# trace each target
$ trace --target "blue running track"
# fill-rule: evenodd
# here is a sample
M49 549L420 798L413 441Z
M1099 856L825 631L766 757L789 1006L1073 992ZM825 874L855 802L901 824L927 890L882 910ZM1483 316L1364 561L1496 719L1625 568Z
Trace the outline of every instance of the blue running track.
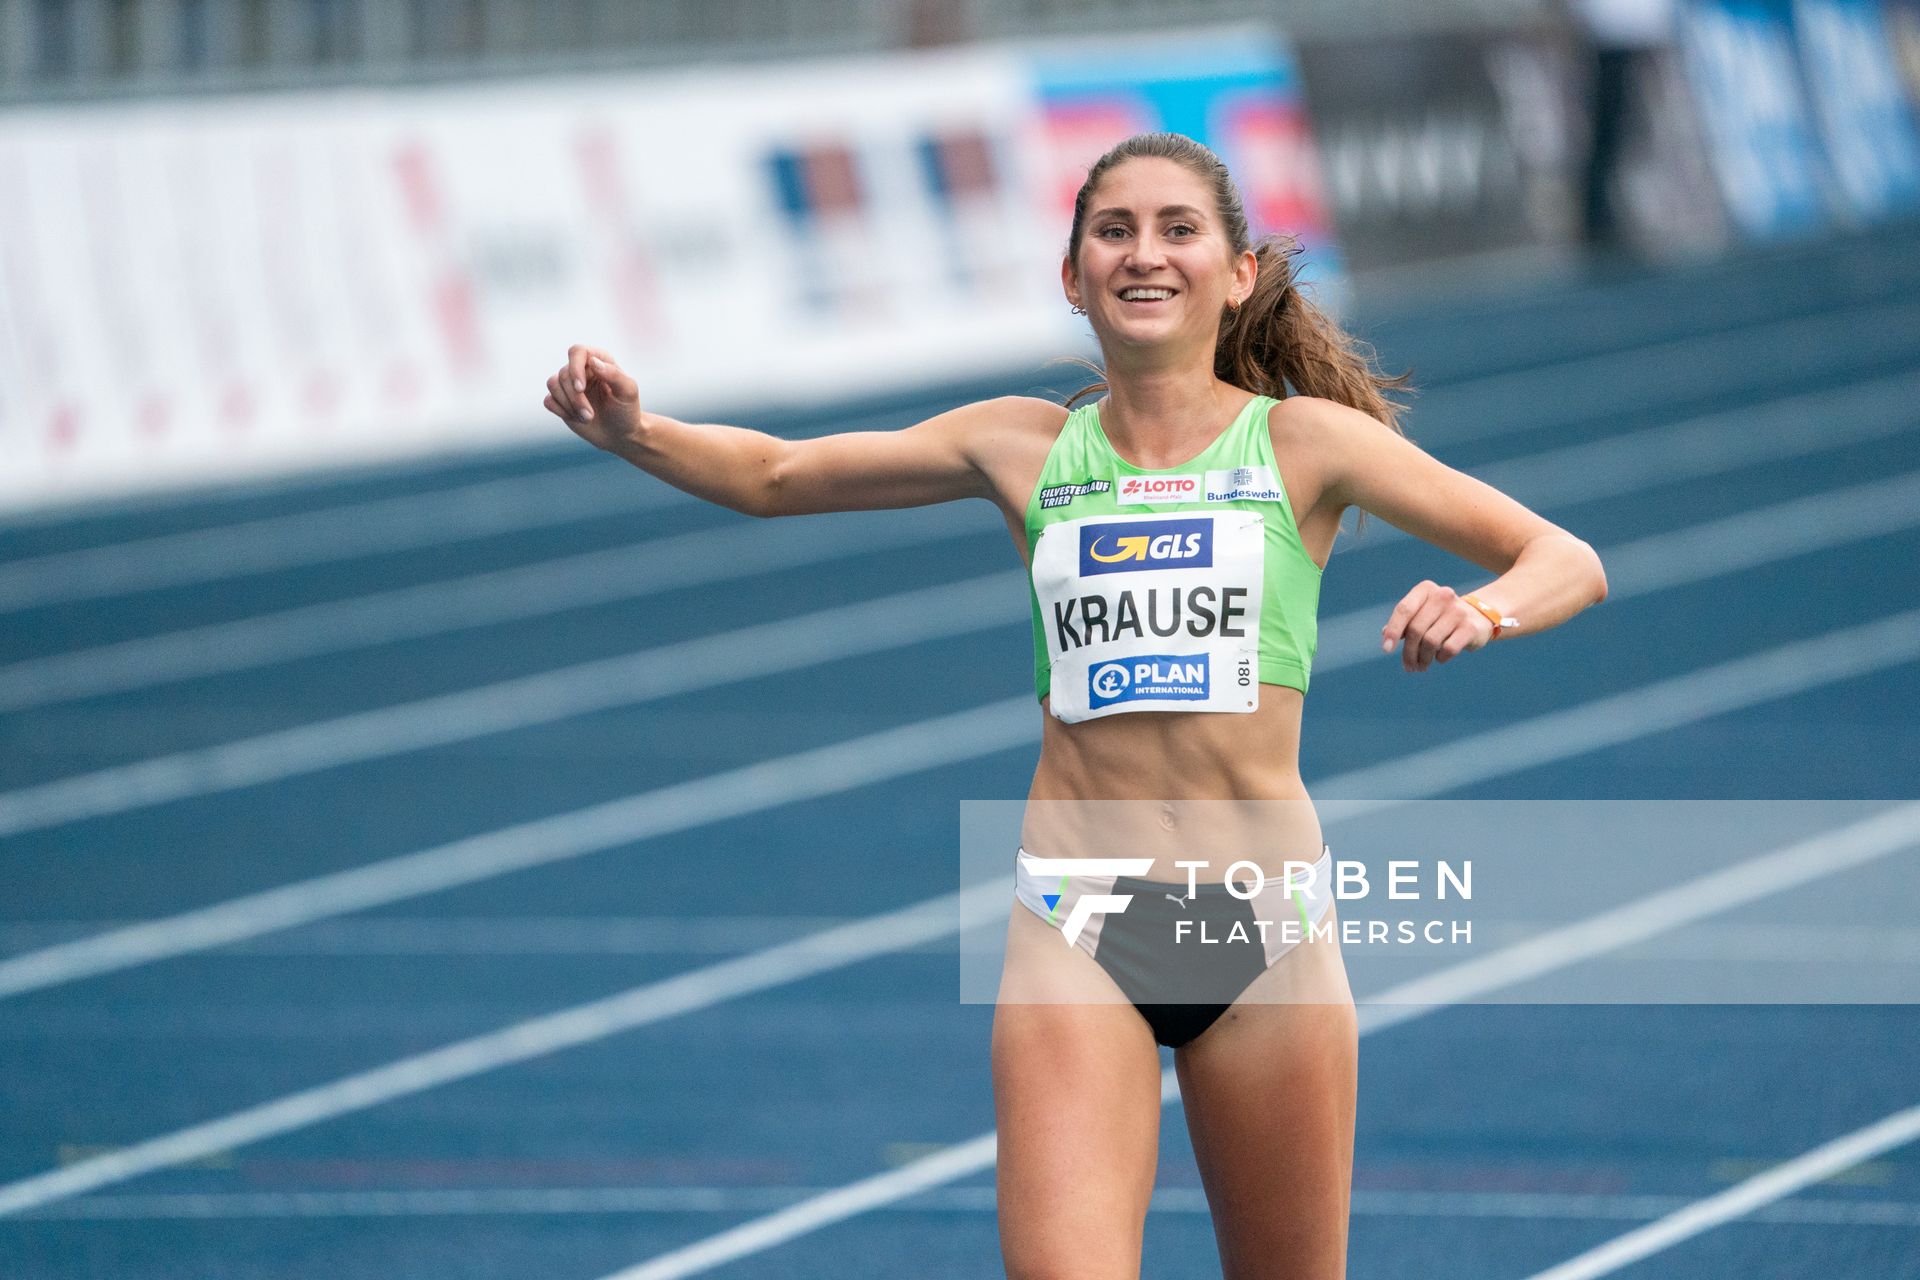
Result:
M1037 747L1024 587L1002 525L986 505L759 523L696 503L564 436L550 446L0 521L0 1277L597 1280L991 1131L987 1007L957 1002L951 927L910 929L877 953L810 962L769 947L953 893L960 801L1023 796ZM1302 767L1321 781L1608 697L1601 740L1489 768L1445 797L1914 800L1920 746L1920 232L1905 230L1364 316L1358 328L1422 387L1408 422L1421 444L1611 551L1615 598L1563 629L1412 677L1378 654L1315 675ZM1461 1006L1380 1030L1364 1040L1350 1273L1365 1280L1521 1280L1920 1102L1920 1006ZM1904 1142L1625 1266L1627 1277L1920 1277L1920 1147ZM1000 1275L989 1167L748 1251L712 1275L860 1280ZM1169 1107L1143 1274L1173 1280L1220 1274L1180 1109ZM1470 585L1484 576L1373 521L1328 568L1322 618L1369 609L1425 578ZM792 433L907 423L970 395L1038 389L1039 375L755 424ZM1684 703L1683 676L1781 651L1784 675L1737 668L1719 706L1640 724L1632 717ZM1791 535L1740 514L1804 498ZM1884 935L1920 975L1920 926ZM1677 537L1713 525L1711 551Z

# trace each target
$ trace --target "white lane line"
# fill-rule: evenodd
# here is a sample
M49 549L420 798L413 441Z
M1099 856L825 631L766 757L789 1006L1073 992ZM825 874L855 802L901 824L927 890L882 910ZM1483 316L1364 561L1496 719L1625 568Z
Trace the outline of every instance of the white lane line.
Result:
M39 556L0 565L0 613L44 605L210 581L452 543L693 502L688 494L637 474L624 464L599 457L527 476L515 476L422 493L409 494ZM866 414L833 424L833 431L850 431L897 425L920 407L911 405L899 411Z
M213 581L271 571L453 543L660 507L683 496L663 485L643 483L609 460L603 465L572 466L527 477L508 477L425 494L411 494L23 559L0 565L0 612Z
M1783 1198L1885 1152L1920 1139L1920 1105L1915 1105L1825 1144L1757 1176L1533 1276L1528 1280L1594 1280Z
M1362 1215L1500 1218L1531 1220L1643 1220L1657 1218L1689 1204L1687 1197L1670 1195L1607 1195L1568 1193L1467 1193L1358 1191L1353 1196L1353 1211ZM1779 1201L1754 1210L1753 1220L1791 1225L1920 1227L1920 1203L1877 1200L1812 1199Z
M994 586L1000 574L801 617L309 724L0 793L0 837L395 755L747 679L776 669L750 656L762 649L780 654L791 669L841 657L1017 623L1023 617L1017 571L1007 570L1005 587ZM1815 495L1637 540L1606 551L1613 601L1920 524L1920 473L1909 474ZM1385 600L1322 621L1315 670L1321 676L1376 656L1377 628L1393 605ZM836 625L848 630L838 646L829 633ZM945 605L942 590L960 593Z
M702 916L357 916L330 918L290 930L225 945L226 956L354 957L736 955L752 941L779 940L852 922L845 916L706 915ZM1799 971L1812 967L1915 967L1908 989L1920 998L1920 927L1798 923L1696 925L1683 937L1658 939L1635 950L1628 960L1741 964ZM0 955L54 946L148 923L129 918L0 922ZM1536 936L1554 924L1550 920L1515 918L1494 926L1475 925L1475 941L1505 947Z
M663 698L884 650L1012 624L1030 616L1024 578L1016 569L663 645L656 648L299 726L199 750L183 752L0 794L0 837L258 784Z
M1809 393L1612 436L1588 443L1471 467L1472 475L1538 509L1567 507L1732 472L1903 434L1920 425L1920 370L1870 379L1835 390ZM1360 549L1376 538L1392 541L1408 536L1383 520L1378 530L1346 543L1346 550Z
M372 877L356 894L387 883L380 868L409 866L432 853L440 861L459 863L470 855L450 851L491 848L485 835L227 902L0 960L0 998L256 936L291 923L305 923L360 907L324 905L335 902L333 884L341 877ZM1738 514L1695 528L1638 540L1622 547L1625 572L1614 572L1610 596L1614 602L1720 572L1720 566L1747 567L1753 554L1741 539L1767 511ZM1865 514L1851 514L1815 495L1783 505L1779 529L1798 531L1801 541L1762 533L1775 554L1788 555L1829 545L1848 534L1881 531L1889 500L1899 512L1900 490L1891 490L1862 505ZM1322 626L1315 671L1324 675L1377 657L1377 629L1389 606L1383 604L1329 618ZM1605 736L1616 722L1585 715L1563 726L1565 731ZM426 891L407 888L413 882L403 875L367 905L392 903ZM1017 697L981 708L1016 717L1033 708L1031 700ZM1714 669L1679 678L1678 696L1692 697L1702 681L1711 681ZM462 873L461 884L493 874L489 852L478 855L475 874ZM1485 749L1498 757L1504 737L1536 721L1493 732ZM310 888L317 898L290 918L284 894L296 901ZM1636 704L1616 704L1625 715L1642 714ZM1429 767L1447 768L1446 747ZM544 820L565 827L568 814ZM1690 562L1670 547L1704 558ZM1908 484L1909 477L1895 477L1888 485ZM263 913L256 904L264 900L274 905ZM4 819L6 796L0 796L0 819ZM362 898L351 896L338 901L362 903ZM1897 648L1887 665L1901 659ZM1338 777L1321 785L1341 785ZM1781 669L1791 678L1791 663ZM1390 789L1373 794L1400 794Z
M703 1008L743 992L781 984L780 968L764 958L778 955L795 976L809 976L959 929L961 917L1005 909L1005 885L990 881L955 895L945 895L876 919L894 923L885 946L865 950L865 922L830 947L788 943L399 1061L126 1148L0 1187L0 1216L67 1198L528 1059L591 1042L669 1015ZM991 1133L760 1221L669 1256L706 1259L695 1270L756 1250L874 1206L983 1168L993 1159L994 1137ZM1808 877L1864 861L1871 838L1881 840L1887 853L1920 839L1920 802L1914 802L1822 837L1829 842L1824 859L1801 852L1796 866ZM982 730L1004 749L1020 728L1030 739L1035 708L1022 697L964 714L982 717ZM752 780L742 778L720 792L730 803L718 819L769 807ZM425 879L470 878L465 858L433 859L430 853L416 873ZM1728 896L1752 883L1786 884L1776 871L1737 884L1721 872L1700 879L1709 891ZM494 855L532 864L568 854L549 855L524 837ZM1570 723L1558 745L1541 741L1542 753L1579 754L1590 736ZM971 748L954 733L935 734L947 762L962 759ZM863 738L850 745L898 770L895 754ZM1419 799L1420 771L1379 794ZM836 759L837 780L807 779L815 788L858 775L857 760ZM1826 667L1803 666L1805 688L1836 678ZM274 892L296 913L304 909L298 885ZM1389 1010L1392 1022L1406 1021L1436 1006ZM1515 770L1489 759L1482 764L1483 778ZM607 815L610 826L640 820L639 814L617 812ZM359 886L364 905L378 898L378 883ZM376 883L386 867L377 865L357 873ZM1163 1079L1163 1098L1177 1089L1171 1070ZM1915 643L1920 645L1920 610L1915 611ZM1587 953L1567 948L1567 964ZM1671 727L1663 716L1647 732ZM1756 702L1778 694L1755 691ZM787 799L798 789L786 778ZM1470 738L1460 748L1471 755Z
M785 756L264 891L0 961L0 998L215 947L302 924L387 904L724 820L1026 746L1035 739L1037 707L1031 696L1022 696Z
M943 895L839 929L758 951L441 1047L33 1177L0 1186L0 1217L245 1145L520 1062L600 1040L626 1030L910 947L955 932L962 914L984 918L1005 907L1005 885L992 882L955 894Z
M1697 580L1692 564L1712 564L1721 575L1908 529L1920 523L1920 470L1840 489L1813 493L1662 534L1651 535L1609 547L1606 562L1609 578L1619 578L1635 594L1661 590Z
M782 526L774 537L762 522L683 535L109 644L0 665L0 711L17 710L173 681L540 616L750 573L756 561L763 567L814 563L844 546L877 550L994 529L966 504L903 512L861 513L861 519ZM1493 464L1479 474L1536 507L1577 503L1631 492L1648 484L1705 476L1858 442L1916 422L1913 412L1884 397L1889 386L1899 395L1909 389L1902 380L1881 378L1854 389L1792 398L1782 416L1754 420L1760 409L1731 411ZM1838 429L1809 432L1795 428L1817 399L1847 396L1827 410L1844 418ZM1336 543L1336 555L1394 544L1402 534L1386 525L1380 534ZM1683 469L1649 471L1646 457L1685 458ZM1855 413L1857 396L1892 411ZM1831 495L1844 502L1851 490Z
M411 494L35 557L0 565L0 612L224 579L571 523L616 512L644 510L691 500L665 484L644 482L610 461L597 459L526 477L510 477L422 494ZM1657 343L1533 367L1515 376L1546 377L1557 367L1590 378L1607 360L1636 365L1643 346L1663 351L1676 343L1665 338ZM896 411L865 415L832 424L832 431L850 431L897 425L922 407L909 406ZM1486 381L1482 396L1511 394L1495 375L1460 385ZM1726 335L1712 332L1679 342L1726 342ZM1805 325L1814 318L1801 317L1781 323ZM1876 304L1857 309L1873 314L1885 308Z
M1454 743L1419 751L1391 764L1351 771L1323 785L1316 794L1326 800L1359 799L1406 794L1437 795L1495 776L1503 776L1654 733L1920 659L1920 607L1757 653L1479 734ZM1801 664L1820 664L1817 677Z
M12 711L390 643L523 620L842 558L998 531L1005 527L968 503L795 522L770 538L766 523L752 522L670 536L493 571L347 598L0 665L0 711Z
M89 1196L22 1213L27 1220L96 1221L379 1218L471 1216L617 1215L711 1213L728 1215L774 1211L833 1190L822 1186L640 1185L558 1187L130 1194ZM1354 1191L1350 1210L1357 1217L1425 1217L1584 1222L1653 1220L1691 1204L1686 1196L1547 1192L1433 1192L1363 1190ZM1791 1199L1756 1208L1748 1217L1766 1224L1920 1228L1920 1203L1910 1201ZM997 1211L992 1186L936 1186L909 1198L873 1205L873 1212L976 1214ZM1198 1187L1159 1187L1153 1192L1151 1213L1208 1214L1211 1208Z
M1920 470L1839 489L1824 491L1610 546L1600 552L1608 577L1611 603L1920 526ZM1323 619L1318 628L1322 656L1316 655L1315 672L1336 669L1376 655L1380 629L1392 603L1384 602Z
M818 1195L609 1276L605 1280L661 1280L704 1272L833 1223L851 1218L991 1167L997 1159L997 1130L921 1158L905 1166Z
M769 940L777 941L854 922L855 917L783 915L703 915L699 916L598 916L352 917L336 919L230 946L226 954L327 957L402 956L555 956L735 954ZM70 921L0 923L0 945L20 951L72 941L145 923L136 920ZM1905 939L1909 953L1920 960L1920 928ZM1757 937L1750 944L1757 951L1766 949Z
M1624 905L1555 930L1542 937L1362 999L1359 1035L1366 1036L1611 950L1605 928L1622 926L1618 945L1862 863L1920 843L1920 802L1914 802ZM602 1280L681 1280L924 1191L930 1187L983 1172L996 1161L995 1130L912 1163L783 1208L607 1276ZM1177 1076L1171 1067L1162 1074L1162 1104L1178 1098ZM1676 910L1670 904L1677 894L1689 898L1689 910Z
M1422 1015L1430 1009L1456 1005L1636 944L1707 918L1920 845L1920 802L1908 802L1846 826L1696 878L1595 915L1577 924L1555 927L1482 958L1462 962L1435 974L1404 982L1370 997L1360 1015L1363 1027L1378 1031Z
M1611 353L1484 375L1438 387L1418 401L1422 417L1437 417L1448 424L1423 443L1445 447L1523 433L1529 435L1595 420L1597 403L1608 415L1657 413L1709 385L1718 394L1738 394L1751 388L1754 369L1788 370L1796 387L1912 356L1920 346L1920 307L1910 302L1889 302L1822 314L1744 324L1702 337L1689 336L1634 348L1632 377L1622 378L1618 358ZM1472 396L1472 407L1453 408L1454 396Z

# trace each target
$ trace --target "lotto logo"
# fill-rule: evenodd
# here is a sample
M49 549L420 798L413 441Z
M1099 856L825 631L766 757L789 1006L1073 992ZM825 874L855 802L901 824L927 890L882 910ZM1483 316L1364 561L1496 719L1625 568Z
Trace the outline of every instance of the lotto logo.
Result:
M1105 573L1174 568L1206 568L1212 566L1212 522L1207 518L1133 521L1122 523L1089 522L1080 527L1080 573L1082 577Z
M1126 505L1141 505L1198 501L1202 493L1202 484L1199 475L1182 475L1129 477L1121 481L1115 499L1116 503Z

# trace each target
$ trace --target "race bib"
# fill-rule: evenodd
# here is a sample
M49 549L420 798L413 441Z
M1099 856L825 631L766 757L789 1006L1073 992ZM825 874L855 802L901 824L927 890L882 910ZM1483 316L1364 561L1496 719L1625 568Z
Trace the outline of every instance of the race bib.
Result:
M1264 579L1264 519L1256 512L1235 511L1106 516L1056 523L1045 527L1032 554L1032 576L1048 645L1051 714L1071 722L1134 711L1252 712L1259 698L1257 657Z

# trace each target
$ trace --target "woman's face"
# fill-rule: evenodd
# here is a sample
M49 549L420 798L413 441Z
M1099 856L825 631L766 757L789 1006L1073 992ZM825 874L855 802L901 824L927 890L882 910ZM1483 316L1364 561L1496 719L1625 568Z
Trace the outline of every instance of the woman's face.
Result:
M1257 268L1251 251L1235 253L1207 182L1173 160L1143 156L1122 162L1107 172L1091 195L1077 257L1063 262L1063 284L1071 304L1084 307L1103 347L1191 345L1211 356L1223 308L1243 300L1251 290Z

